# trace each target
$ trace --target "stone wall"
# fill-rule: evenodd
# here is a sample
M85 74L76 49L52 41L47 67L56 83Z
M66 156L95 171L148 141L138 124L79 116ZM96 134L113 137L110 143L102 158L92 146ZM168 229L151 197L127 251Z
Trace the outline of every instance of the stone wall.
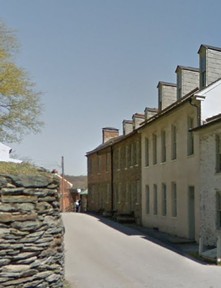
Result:
M64 230L60 214L59 195L58 191L59 187L59 181L55 175L48 173L44 173L47 175L23 176L0 175L0 287L13 288L11 287L21 288L34 287L41 288L52 287L54 288L63 287L64 269L63 271L64 263L63 240Z

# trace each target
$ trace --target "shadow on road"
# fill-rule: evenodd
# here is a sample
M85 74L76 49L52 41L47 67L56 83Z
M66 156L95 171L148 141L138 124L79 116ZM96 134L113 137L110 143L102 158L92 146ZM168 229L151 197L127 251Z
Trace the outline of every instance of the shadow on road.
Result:
M198 245L196 242L190 241L187 239L181 238L174 236L149 228L139 226L135 224L123 224L115 221L111 219L98 214L87 213L88 216L97 218L99 221L108 226L119 231L120 232L125 234L128 236L139 236L149 241L174 252L187 258L200 264L205 265L212 264L207 262L203 259L198 256Z

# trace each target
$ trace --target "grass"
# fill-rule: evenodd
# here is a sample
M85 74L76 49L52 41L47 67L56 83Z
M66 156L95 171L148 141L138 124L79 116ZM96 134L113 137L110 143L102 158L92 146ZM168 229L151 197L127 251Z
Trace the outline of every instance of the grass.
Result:
M4 162L0 162L0 174L5 175L5 174L20 175L39 175L43 173L47 172L49 172L44 169L37 167L32 164L23 162L24 163L18 163Z
M204 257L200 256L198 252L193 252L189 253L190 256L196 259L206 263L209 264L216 264L216 260L209 259Z
M64 282L64 288L72 288L74 287L71 287L70 283L66 280Z

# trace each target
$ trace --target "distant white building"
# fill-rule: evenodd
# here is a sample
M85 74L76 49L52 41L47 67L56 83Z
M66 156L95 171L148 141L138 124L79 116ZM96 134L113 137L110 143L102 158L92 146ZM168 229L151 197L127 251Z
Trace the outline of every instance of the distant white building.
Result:
M21 160L10 158L10 154L12 150L10 147L0 142L0 161L7 162L20 163L23 161Z

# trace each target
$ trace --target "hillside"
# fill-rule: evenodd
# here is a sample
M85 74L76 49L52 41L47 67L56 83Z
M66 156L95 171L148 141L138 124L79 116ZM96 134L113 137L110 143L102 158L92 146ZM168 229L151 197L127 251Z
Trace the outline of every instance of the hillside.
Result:
M87 187L87 176L82 175L78 176L65 175L64 178L65 176L65 180L66 179L73 184L73 188L75 188L86 189Z

